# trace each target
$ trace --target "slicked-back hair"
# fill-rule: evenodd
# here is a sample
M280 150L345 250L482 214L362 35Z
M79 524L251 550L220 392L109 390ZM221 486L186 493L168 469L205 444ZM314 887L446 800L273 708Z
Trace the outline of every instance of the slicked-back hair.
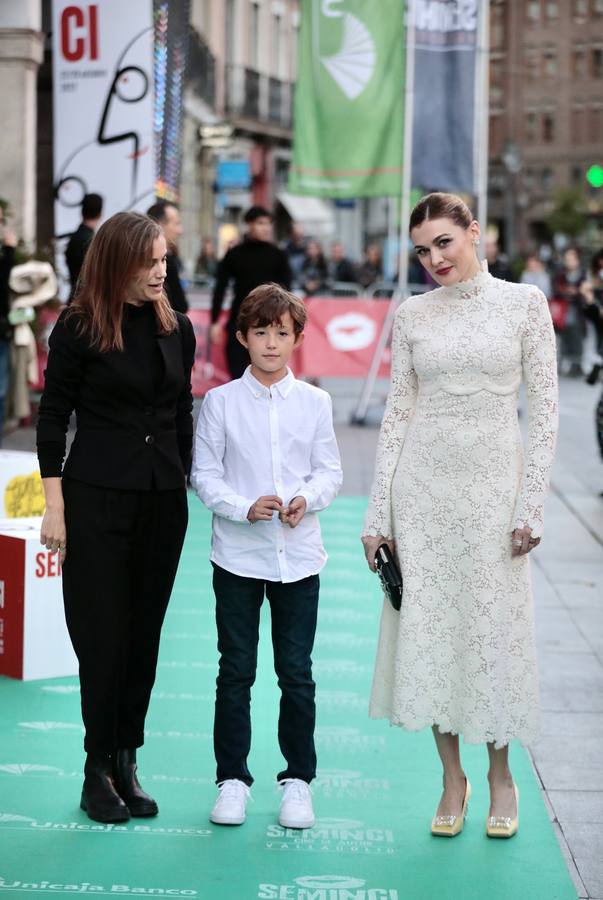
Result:
M73 300L67 311L68 316L77 315L80 323L80 332L86 334L92 346L103 352L123 349L122 324L124 304L128 301L128 291L140 270L150 267L153 254L153 242L164 235L159 224L146 215L135 212L122 212L114 215L102 224L92 239L85 257ZM166 296L163 292L160 299L152 302L159 330L162 334L169 334L177 328L177 319Z
M294 294L275 283L266 283L255 288L246 296L239 309L237 319L237 330L246 336L250 328L259 327L265 327L275 324L281 324L284 315L289 312L293 321L294 332L297 336L303 332L307 318L307 310L303 301Z
M409 221L409 232L427 220L436 219L449 219L462 228L468 228L474 218L473 214L465 202L458 196L450 193L434 192L422 197L412 210Z
M167 210L171 207L178 210L178 205L172 202L162 199L153 204L147 211L147 215L155 221L161 223L165 222L167 217Z

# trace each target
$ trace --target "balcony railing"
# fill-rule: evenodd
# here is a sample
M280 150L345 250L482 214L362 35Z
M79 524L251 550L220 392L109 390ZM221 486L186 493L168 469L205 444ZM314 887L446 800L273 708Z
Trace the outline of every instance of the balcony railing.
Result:
M213 109L215 105L215 58L199 33L191 27L189 33L187 68L186 76L188 86L192 87L197 95L201 97Z
M273 78L246 67L229 65L226 70L225 112L231 115L276 125L287 129L291 127L292 117L292 87L290 83Z

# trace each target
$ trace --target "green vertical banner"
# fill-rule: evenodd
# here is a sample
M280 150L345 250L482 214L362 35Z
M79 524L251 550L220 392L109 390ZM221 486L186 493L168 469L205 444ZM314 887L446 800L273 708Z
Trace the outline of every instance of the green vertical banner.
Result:
M295 99L293 163L290 171L289 188L293 193L335 198L349 198L365 196L399 196L401 188L403 145L404 47L404 0L304 0L300 5L302 16L300 34L299 69Z

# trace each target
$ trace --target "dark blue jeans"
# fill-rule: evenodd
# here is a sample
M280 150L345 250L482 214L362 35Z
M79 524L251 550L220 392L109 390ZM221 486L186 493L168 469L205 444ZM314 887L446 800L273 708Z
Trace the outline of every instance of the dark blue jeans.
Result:
M234 778L251 785L254 781L246 763L251 744L250 697L256 674L260 613L265 593L271 608L272 636L275 669L281 694L278 730L279 746L287 764L286 769L277 775L277 779L296 778L309 782L316 776L316 756L314 742L315 714L315 684L313 680L311 655L316 628L319 590L319 575L313 575L299 581L285 584L235 575L214 564L213 585L216 598L216 617L219 656L214 727L214 748L217 765L217 783Z

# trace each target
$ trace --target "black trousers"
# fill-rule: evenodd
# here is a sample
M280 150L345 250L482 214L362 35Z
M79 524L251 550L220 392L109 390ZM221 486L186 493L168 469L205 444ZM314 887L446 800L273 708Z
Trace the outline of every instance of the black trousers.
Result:
M277 775L277 779L295 778L310 782L316 774L316 757L314 739L315 717L315 684L313 680L311 655L316 629L319 592L319 575L313 575L292 583L273 582L235 575L214 564L213 586L216 598L216 617L219 656L214 727L214 748L217 765L217 783L234 777L250 785L254 782L247 763L251 742L250 697L256 675L260 612L265 593L271 608L274 666L281 692L278 731L279 746L287 764L286 769Z
M176 573L188 520L186 489L162 491L137 491L106 489L65 478L63 484L67 538L67 555L63 568L63 591L67 626L79 664L82 712L85 729L84 750L93 753L111 753L118 748L135 748L144 744L144 724L155 676L161 629Z

